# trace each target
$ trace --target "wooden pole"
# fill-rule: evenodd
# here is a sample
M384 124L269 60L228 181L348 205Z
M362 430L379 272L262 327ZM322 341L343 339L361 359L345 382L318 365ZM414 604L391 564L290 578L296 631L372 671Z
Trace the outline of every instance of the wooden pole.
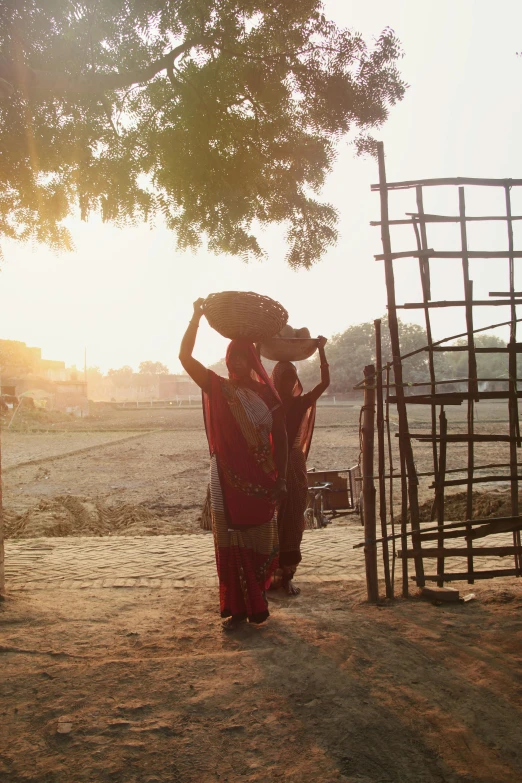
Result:
M364 516L364 524L365 546L364 546L368 600L374 603L379 600L377 567L376 528L376 491L374 481L374 432L375 410L375 365L369 365L364 368L365 381L362 432L362 485Z
M432 348L433 343L430 314L430 310L427 306L424 310L427 340L429 350L428 355L428 361L431 385L431 395L435 394L436 390L435 386L436 378L434 360L434 354ZM426 223L424 218L423 191L420 185L416 190L416 198L420 224L420 235L416 230L417 241L419 250L428 250L428 245ZM429 256L424 258L419 258L419 265L423 297L423 302L426 303L431 299L431 290ZM436 440L432 443L433 466L434 468L435 480L438 480L439 462L437 446ZM436 404L431 404L431 411L432 433L436 434L437 425L436 410ZM437 497L432 512L432 519L435 518L436 511Z
M2 481L1 447L1 422L0 424L0 601L5 598L5 576L4 553L4 536L3 513Z
M381 212L381 237L385 259L385 274L388 304L389 329L392 349L394 376L394 381L397 385L396 390L400 440L399 445L407 470L407 486L411 525L413 533L412 540L413 547L416 551L415 564L417 582L420 586L424 586L422 553L418 535L420 531L420 521L418 497L418 482L411 443L409 439L407 413L404 395L401 357L393 265L391 257L391 241L389 227L388 193L387 189L384 150L383 142L377 144L378 152ZM401 463L401 474L405 472Z
M382 357L381 326L381 320L377 318L374 322L375 332L377 371L376 375L377 417L378 454L379 511L381 526L381 531L383 538L382 549L386 596L388 598L393 598L393 590L390 575L389 550L387 537L387 519L385 474L386 470L385 461L385 442L383 400Z
M460 231L461 235L462 263L464 286L468 348L468 390L469 394L467 416L468 433L471 437L468 441L468 460L467 471L468 477L466 503L466 519L472 519L473 513L472 505L473 501L474 449L474 410L475 400L472 396L478 394L478 385L476 380L478 376L473 331L473 283L469 276L469 256L468 251L464 188L460 187L458 192L459 198ZM473 574L473 551L470 541L468 547L468 573ZM472 577L468 583L473 584Z
M513 516L519 515L517 464L518 459L517 450L520 446L520 433L518 403L517 374L516 329L517 323L515 301L515 281L514 256L510 255L509 262L509 289L511 308L511 316L509 350L509 399L508 403L509 421L509 432L511 437L519 439L510 441L511 489L511 512ZM511 207L510 188L505 186L505 198L509 248L510 254L514 251L514 244ZM521 576L522 572L522 559L520 554L515 554L515 565ZM521 541L520 531L513 531L513 544L520 547Z
M395 543L395 522L393 505L394 501L394 474L393 476L394 469L390 423L389 405L390 389L390 364L386 364L386 416L385 416L388 451L389 479L389 496L390 518L392 534L392 568L391 575L392 595L394 590L395 578L396 548Z
M444 499L446 463L447 445L447 422L446 415L441 405L440 420L440 453L438 479L437 478L438 485L436 491L436 500L437 520L440 527L444 525ZM443 587L443 580L442 576L445 569L444 556L437 558L437 573L442 577L437 583L439 587ZM441 531L438 542L439 547L443 548L444 542L444 538L442 530Z

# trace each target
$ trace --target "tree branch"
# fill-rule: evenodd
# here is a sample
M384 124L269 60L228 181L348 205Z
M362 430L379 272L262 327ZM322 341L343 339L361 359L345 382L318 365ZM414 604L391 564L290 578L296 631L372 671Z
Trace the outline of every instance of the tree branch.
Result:
M202 39L192 39L184 42L154 62L144 68L122 73L92 73L75 76L56 72L37 70L17 61L0 58L0 80L4 80L29 95L48 91L54 95L72 94L77 95L92 95L109 91L123 89L133 85L148 82L156 75L171 66L180 55L202 42Z

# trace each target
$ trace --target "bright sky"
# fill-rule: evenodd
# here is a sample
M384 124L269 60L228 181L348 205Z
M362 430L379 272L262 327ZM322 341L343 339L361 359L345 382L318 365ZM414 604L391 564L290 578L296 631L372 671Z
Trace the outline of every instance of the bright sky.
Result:
M136 369L141 360L163 361L174 372L179 371L178 346L196 298L227 289L255 290L280 300L290 312L290 324L329 336L385 313L384 267L372 257L382 251L379 230L369 226L369 220L379 220L379 195L370 193L370 185L378 180L376 161L357 158L348 142L340 144L338 160L322 194L340 211L340 241L312 271L293 272L284 265L285 247L281 230L274 228L266 233L264 243L269 259L247 265L234 258L217 257L202 250L194 254L176 252L174 237L159 224L152 230L144 226L119 230L92 218L88 224L70 220L76 251L58 257L45 248L3 243L5 258L0 277L0 337L43 347L43 357L82 365L85 346L88 364L105 370L128 364ZM410 87L403 102L392 110L388 123L377 133L385 146L389 181L448 176L506 177L522 178L522 59L515 54L522 49L522 2L515 0L397 0L374 0L370 3L326 0L326 14L340 25L361 31L368 41L388 25L396 31L406 53L400 68ZM477 294L487 296L488 290L506 290L506 263L478 261L470 268ZM200 331L195 355L208 364L221 358L227 342L204 324ZM493 224L470 235L470 249L499 249L505 240L505 229ZM434 276L434 298L460 298L461 291L450 287L449 265L461 262L440 261ZM501 195L469 197L469 215L503 210ZM413 284L414 268L405 261L397 290L402 302L419 298ZM462 323L445 308L435 325L436 336L443 337L461 330ZM456 214L457 204L426 193L426 210ZM413 190L391 202L393 218L415 209ZM458 235L449 230L443 242L429 237L429 244L440 249L458 248ZM505 308L486 309L483 323L504 320ZM522 194L513 193L513 214L522 214Z

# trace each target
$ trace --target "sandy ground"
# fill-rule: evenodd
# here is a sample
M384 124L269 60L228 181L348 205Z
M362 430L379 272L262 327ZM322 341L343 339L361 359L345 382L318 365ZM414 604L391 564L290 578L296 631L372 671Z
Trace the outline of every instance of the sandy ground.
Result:
M522 779L522 586L519 580L502 579L469 586L456 583L464 595L472 590L476 598L466 603L435 605L416 598L368 606L364 582L302 583L303 592L296 600L272 592L270 620L260 630L247 626L231 637L220 629L215 588L12 591L0 609L0 782L5 783L219 783L287 781L293 783L516 783ZM3 433L6 520L12 535L133 535L196 532L207 476L208 455L199 410L112 412L93 421L21 422L21 431ZM347 467L358 460L358 407L320 408L310 465L319 468ZM492 405L481 409L481 427L498 430L506 409ZM488 446L483 459L504 462L506 448ZM431 454L424 446L416 454L418 470L428 469ZM415 411L410 430L425 429L428 421ZM465 410L456 410L454 426L465 428ZM430 495L429 479L421 483L421 498ZM343 524L359 524L353 517Z
M260 630L248 626L231 637L219 629L214 592L207 589L160 591L137 590L57 591L13 595L0 608L1 703L0 778L4 783L214 783L218 781L262 783L278 780L294 783L516 783L522 779L522 615L522 585L504 580L477 588L477 600L462 604L436 606L417 599L372 607L364 602L363 587L349 583L309 586L297 600L275 595L270 620Z

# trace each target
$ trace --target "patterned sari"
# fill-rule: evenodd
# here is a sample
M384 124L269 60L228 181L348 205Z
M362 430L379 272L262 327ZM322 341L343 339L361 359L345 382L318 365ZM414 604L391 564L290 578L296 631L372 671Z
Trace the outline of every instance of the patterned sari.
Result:
M272 428L272 413L280 404L279 398L259 360L252 344L233 341L227 352L227 359L235 348L248 354L250 365L255 368L256 378L247 386L241 385L232 377L226 380L209 370L209 392L203 394L204 417L210 452L210 505L220 592L220 616L248 620L254 623L262 623L269 615L265 591L277 566L278 542L276 507L273 492L277 478L271 434Z
M297 374L295 366L289 362L278 362L273 369L272 378L275 388L279 390L282 377L288 371L295 373L296 381L290 398L283 400L283 404L288 440L287 495L278 509L279 565L286 572L287 578L291 579L302 558L300 549L305 525L304 514L307 502L308 486L306 464L314 429L316 406L310 394L303 394L303 388Z

